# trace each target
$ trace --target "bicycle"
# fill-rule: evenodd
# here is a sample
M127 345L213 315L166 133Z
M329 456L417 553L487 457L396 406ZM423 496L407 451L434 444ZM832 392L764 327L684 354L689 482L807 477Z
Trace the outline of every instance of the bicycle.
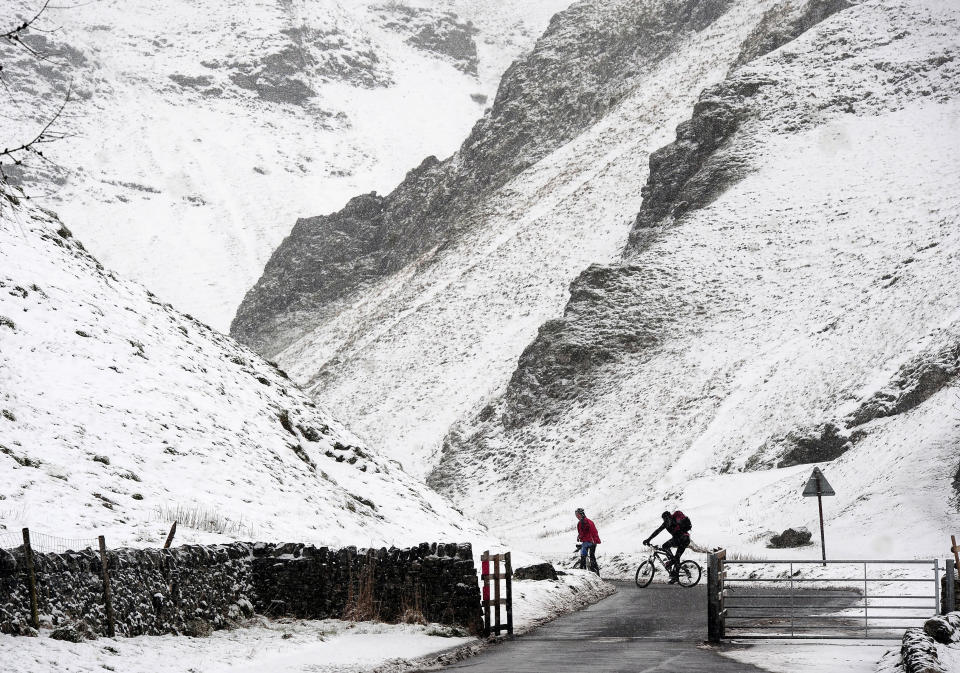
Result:
M635 582L638 587L644 588L650 585L656 572L655 561L659 561L664 570L669 573L668 564L672 559L663 548L655 545L650 545L651 549L650 557L639 565L635 577ZM678 575L678 583L684 587L693 587L701 580L702 570L698 563L690 559L681 562Z
M595 573L599 578L600 574L600 567L598 563L595 558L588 559L588 567L587 569ZM579 556L574 565L570 569L582 569L580 566ZM581 547L581 543L577 543L576 548L576 553L579 554Z

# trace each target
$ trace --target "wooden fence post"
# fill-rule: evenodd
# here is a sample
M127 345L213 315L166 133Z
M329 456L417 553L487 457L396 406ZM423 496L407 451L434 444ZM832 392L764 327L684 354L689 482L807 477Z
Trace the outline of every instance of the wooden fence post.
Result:
M509 635L513 636L512 590L512 565L511 552L505 553L505 571L506 593L506 605L507 631Z
M102 574L104 598L106 610L107 624L107 635L111 637L115 637L115 625L108 565L106 550L105 538L102 534L99 538L99 547L102 569Z
M500 608L501 604L500 589L500 566L501 554L497 554L493 556L494 566L494 601L495 621L494 628L495 634L499 636L501 629L501 612Z
M483 582L482 597L482 602L484 614L484 636L489 638L490 632L490 586L489 588L490 556L488 549L481 554L481 578Z
M177 527L177 523L178 522L174 521L171 527L163 548L165 549L170 548L176 532Z
M707 585L708 599L707 607L708 611L708 640L712 643L720 643L724 635L723 584L723 561L725 557L725 550L719 550L715 552L711 552L708 557L708 581Z
M28 579L28 584L30 597L31 621L34 628L39 629L38 601L34 561L30 537L29 529L25 527L22 530L24 550L27 565Z
M945 576L946 580L944 590L944 603L942 613L946 614L950 612L958 610L956 590L957 586L957 566L954 560L948 558L946 562L946 572Z

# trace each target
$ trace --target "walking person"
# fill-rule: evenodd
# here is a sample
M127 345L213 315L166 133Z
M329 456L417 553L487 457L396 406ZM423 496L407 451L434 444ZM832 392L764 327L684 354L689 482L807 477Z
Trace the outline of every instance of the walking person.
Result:
M586 517L583 508L576 508L575 515L578 520L577 528L578 536L578 542L580 542L580 569L587 569L587 558L589 555L590 563L589 569L599 575L599 568L596 561L596 545L601 543L596 526L593 521Z
M692 527L692 522L682 511L678 510L672 513L665 511L661 514L662 524L644 541L644 545L650 545L652 539L665 529L671 535L671 539L660 547L671 557L672 562L669 569L671 575L670 584L676 584L679 580L680 557L690 543L690 537L689 532ZM676 554L671 553L669 547L676 547Z

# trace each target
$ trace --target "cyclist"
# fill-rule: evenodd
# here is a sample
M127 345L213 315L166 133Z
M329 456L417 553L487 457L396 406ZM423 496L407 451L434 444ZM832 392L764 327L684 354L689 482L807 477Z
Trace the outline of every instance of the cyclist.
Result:
M691 520L678 510L672 513L665 511L661 514L663 522L643 543L650 546L652 539L665 529L673 537L660 548L670 557L671 561L668 567L671 577L669 584L676 584L679 580L680 557L690 543L690 537L689 532L692 527ZM669 547L677 547L676 554L671 553Z
M578 542L580 542L580 569L586 569L587 559L588 553L590 558L590 570L599 575L599 568L596 561L596 545L601 542L595 524L589 519L585 515L583 508L577 508L574 513L578 520L577 530L578 532Z

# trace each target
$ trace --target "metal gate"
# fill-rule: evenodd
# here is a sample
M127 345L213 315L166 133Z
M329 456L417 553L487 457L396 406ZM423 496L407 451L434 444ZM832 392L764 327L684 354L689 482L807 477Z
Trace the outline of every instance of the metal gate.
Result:
M954 562L951 558L944 569L939 560L762 560L728 559L724 550L710 555L708 571L708 627L710 640L716 642L723 638L808 639L899 639L906 628L921 626L926 619L940 611L940 577L943 571L952 578Z

